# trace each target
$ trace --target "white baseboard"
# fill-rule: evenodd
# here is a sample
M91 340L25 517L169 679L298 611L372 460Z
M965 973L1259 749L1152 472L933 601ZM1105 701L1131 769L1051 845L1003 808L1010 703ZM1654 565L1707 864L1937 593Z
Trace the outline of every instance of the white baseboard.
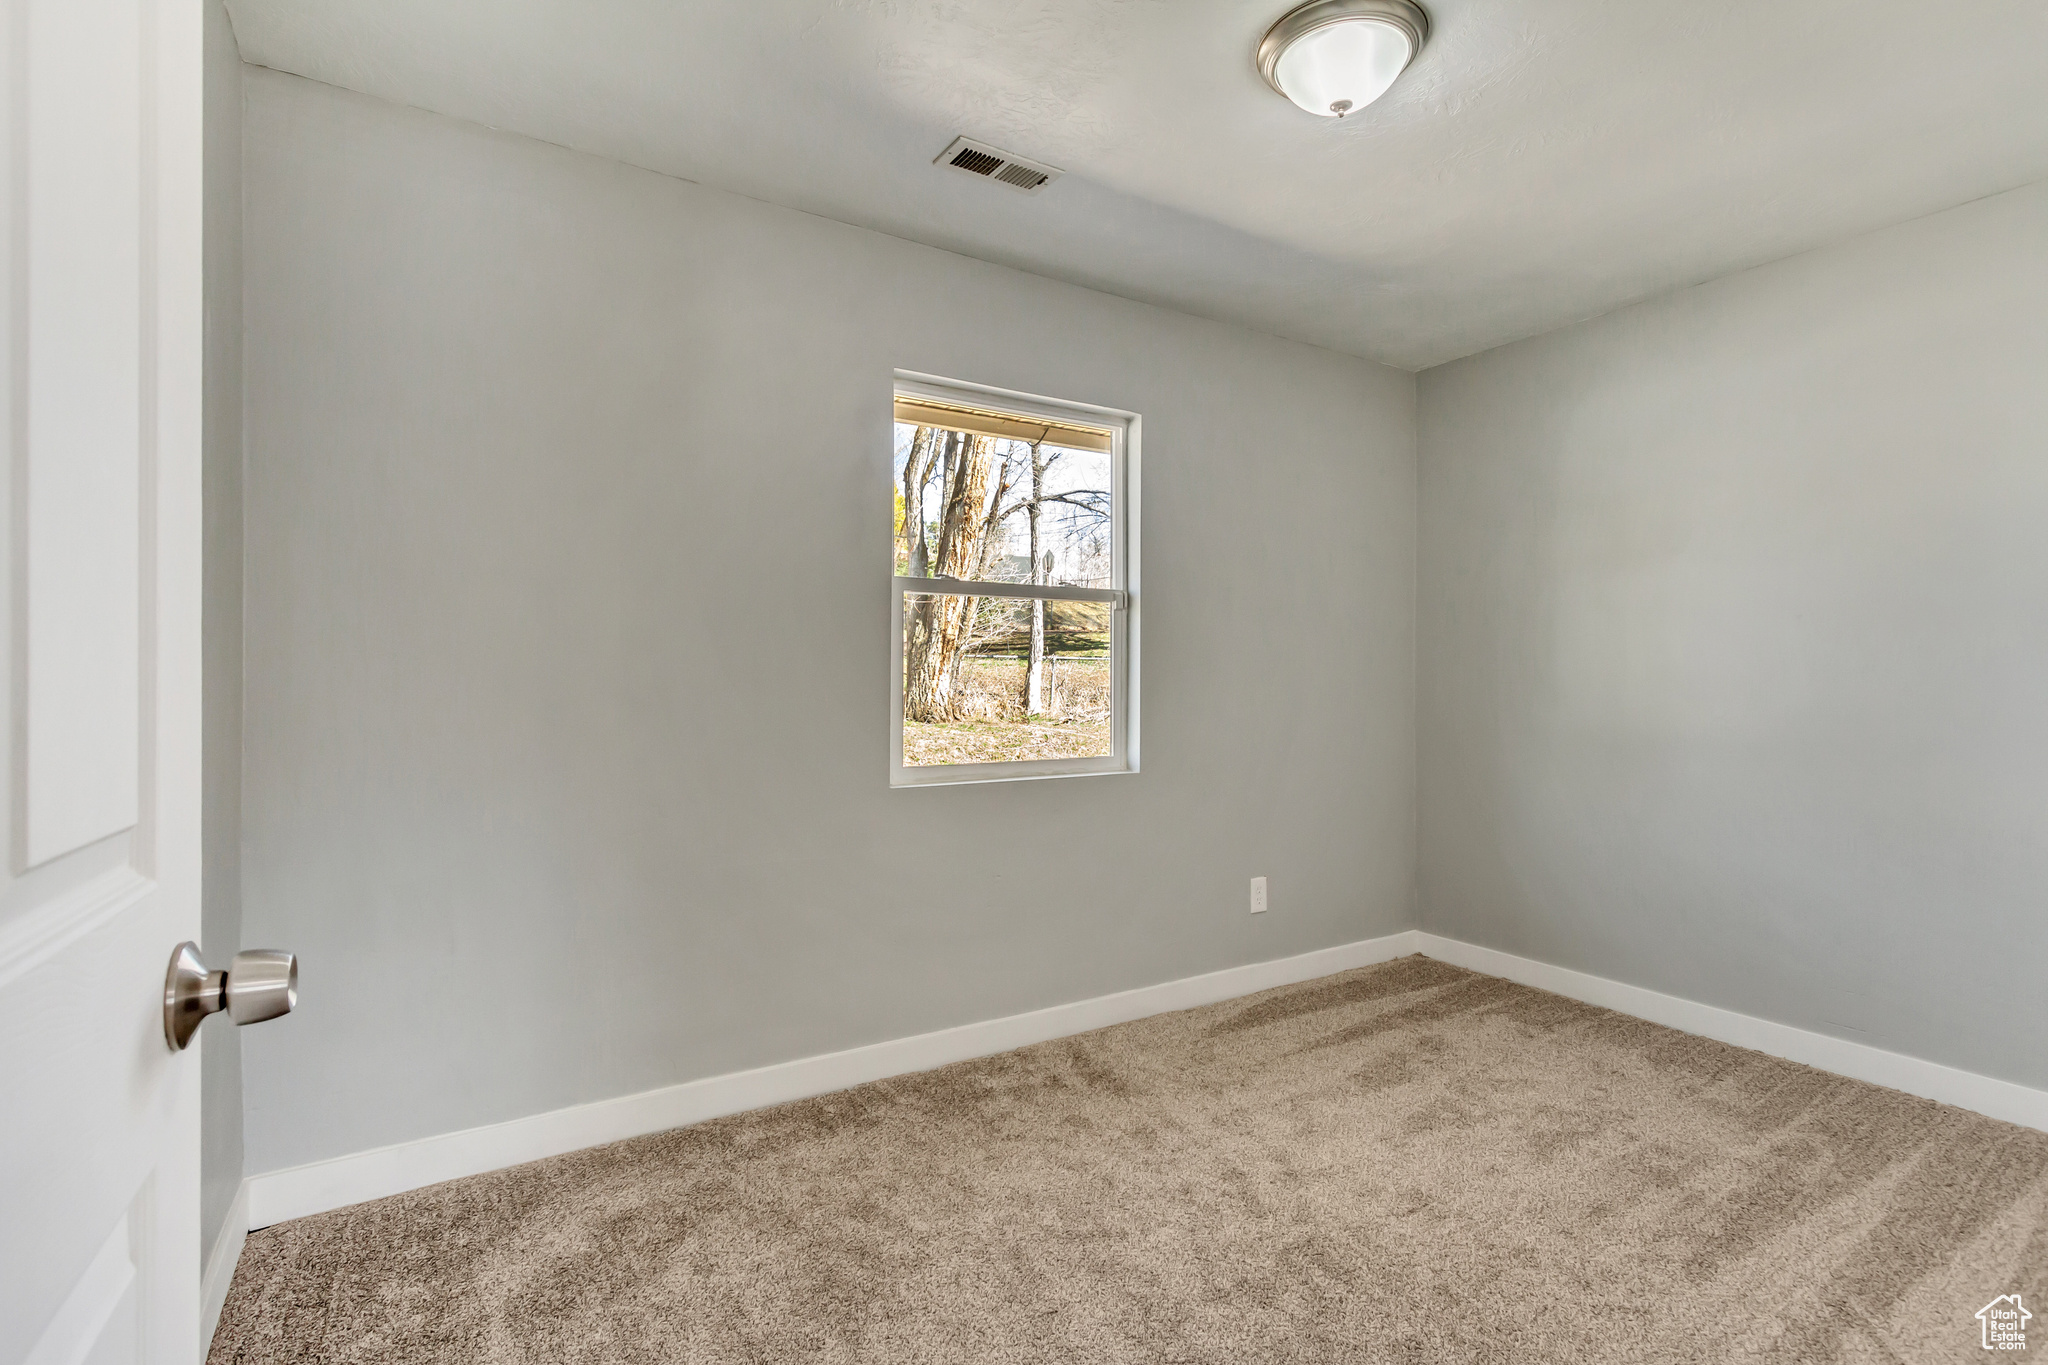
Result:
M1171 1011L1186 1009L1417 953L1417 934L1411 930L1287 958L1228 969L1012 1016L706 1079L492 1125L436 1136L252 1177L245 1184L248 1227L252 1229L465 1176L962 1061Z
M206 1360L250 1225L249 1214L251 1183L245 1179L238 1188L206 1260L202 1277L201 1336L200 1360Z
M251 1177L239 1193L251 1229L449 1180L773 1104L796 1100L1163 1013L1208 1004L1419 952L1447 963L1512 980L1663 1025L2048 1131L2048 1093L1411 929L1388 936L959 1027L710 1078L423 1139ZM241 1243L223 1236L207 1268L208 1328L218 1315Z
M1417 951L1449 964L1500 977L1690 1033L1714 1039L2033 1128L2048 1131L2048 1092L1676 997L1417 930Z

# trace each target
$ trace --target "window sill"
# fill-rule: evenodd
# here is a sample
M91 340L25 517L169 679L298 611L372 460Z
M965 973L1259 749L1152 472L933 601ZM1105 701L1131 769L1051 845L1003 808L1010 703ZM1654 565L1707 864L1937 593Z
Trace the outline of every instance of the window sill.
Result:
M1121 760L1098 760L1103 766L1085 766L1061 760L1032 761L977 764L960 764L899 767L892 771L890 785L893 789L1048 780L1079 777L1135 775L1140 769Z

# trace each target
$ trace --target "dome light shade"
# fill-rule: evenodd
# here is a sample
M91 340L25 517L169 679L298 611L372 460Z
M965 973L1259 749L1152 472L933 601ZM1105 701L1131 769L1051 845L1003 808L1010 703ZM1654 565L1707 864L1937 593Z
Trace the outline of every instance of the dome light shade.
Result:
M1412 60L1428 35L1427 13L1408 0L1312 0L1283 16L1267 33L1258 51L1258 67L1268 83L1303 110L1324 117L1342 117L1380 98Z

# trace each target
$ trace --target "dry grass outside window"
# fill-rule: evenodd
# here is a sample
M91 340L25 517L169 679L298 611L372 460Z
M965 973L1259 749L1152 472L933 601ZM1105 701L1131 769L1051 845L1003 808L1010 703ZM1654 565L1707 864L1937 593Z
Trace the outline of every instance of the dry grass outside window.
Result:
M1027 718L1024 708L1025 663L1021 658L1001 656L961 660L953 721L904 723L904 763L919 766L1100 756L1111 752L1112 682L1108 657L1048 658L1050 705L1047 713Z

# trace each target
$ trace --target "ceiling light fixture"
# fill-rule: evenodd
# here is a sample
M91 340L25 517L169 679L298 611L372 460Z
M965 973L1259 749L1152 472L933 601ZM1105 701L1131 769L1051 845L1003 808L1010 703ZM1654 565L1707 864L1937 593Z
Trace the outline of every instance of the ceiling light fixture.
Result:
M1429 34L1428 14L1409 0L1312 0L1287 13L1271 27L1260 44L1256 61L1261 74L1272 87L1306 112L1325 117L1345 117L1380 97L1415 57Z

